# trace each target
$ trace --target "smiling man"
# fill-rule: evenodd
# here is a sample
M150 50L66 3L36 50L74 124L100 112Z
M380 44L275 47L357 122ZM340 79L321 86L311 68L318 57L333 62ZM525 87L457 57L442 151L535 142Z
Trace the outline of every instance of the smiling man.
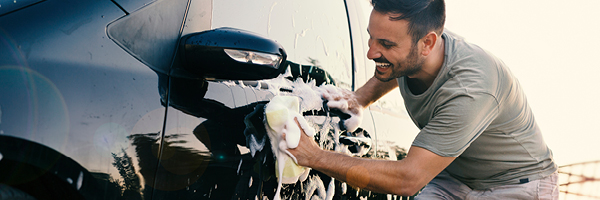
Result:
M330 103L340 100L349 101L348 105L356 110L365 108L387 93L398 88L403 96L407 110L420 131L413 142L406 158L399 161L376 160L351 157L319 148L315 142L303 135L298 148L288 150L297 158L298 164L315 169L354 186L378 192L409 196L421 191L416 199L558 199L557 167L552 158L552 153L543 140L541 131L537 125L519 83L502 61L481 48L444 29L445 7L443 0L372 0L374 8L370 17L368 29L370 36L367 57L376 62L376 70L373 78L351 95L328 95Z

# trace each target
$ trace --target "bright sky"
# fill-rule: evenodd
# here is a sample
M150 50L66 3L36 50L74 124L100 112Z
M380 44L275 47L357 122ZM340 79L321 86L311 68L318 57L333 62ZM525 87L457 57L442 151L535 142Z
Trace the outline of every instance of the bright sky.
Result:
M492 1L470 0L446 0L447 14L446 28L464 37L468 40L492 52L506 63L521 82L548 145L553 151L558 165L562 165L587 161L600 160L600 131L597 125L600 124L600 103L596 103L600 95L600 78L595 76L600 75L600 65L595 59L600 57L600 37L596 35L600 33L600 15L596 12L600 5L600 0L575 0L571 1L547 0L512 0Z

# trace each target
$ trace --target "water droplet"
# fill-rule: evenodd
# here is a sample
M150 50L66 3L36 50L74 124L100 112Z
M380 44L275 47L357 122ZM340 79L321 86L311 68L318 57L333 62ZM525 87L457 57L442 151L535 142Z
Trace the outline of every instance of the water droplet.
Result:
M79 190L81 188L83 181L83 172L80 172L79 176L77 180L77 189Z

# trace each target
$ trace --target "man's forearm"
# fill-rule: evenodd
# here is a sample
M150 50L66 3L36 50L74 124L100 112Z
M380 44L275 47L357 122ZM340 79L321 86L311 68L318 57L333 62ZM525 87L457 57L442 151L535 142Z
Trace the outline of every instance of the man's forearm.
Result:
M423 148L412 146L404 159L398 161L370 159L351 157L345 154L324 150L311 138L306 135L302 129L302 132L299 144L296 148L287 150L296 157L297 164L315 169L339 180L346 182L352 186L362 188L375 192L408 196L413 195L451 163L456 158L452 157L443 157Z
M392 90L398 87L398 83L394 80L386 82L383 82L374 77L370 78L364 85L355 91L355 94L359 103L363 107L367 107Z
M324 150L318 153L320 154L315 156L315 160L311 162L310 167L355 187L362 188L375 192L382 193L403 195L407 196L414 195L416 192L410 182L413 177L405 176L407 168L402 166L401 161L379 160L351 157L344 154Z

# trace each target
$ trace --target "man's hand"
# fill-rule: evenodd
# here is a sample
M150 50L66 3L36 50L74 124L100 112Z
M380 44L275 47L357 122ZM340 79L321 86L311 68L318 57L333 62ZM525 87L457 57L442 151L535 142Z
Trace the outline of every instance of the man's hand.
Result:
M321 87L324 91L322 93L322 97L328 101L327 105L331 108L337 108L343 111L347 111L353 114L358 114L362 112L363 108L359 103L355 94L351 91L330 85L325 85Z
M327 107L340 110L342 112L350 115L350 118L344 120L340 123L343 123L343 128L351 132L355 131L361 123L362 119L363 108L358 101L354 92L344 89L340 88L330 85L325 85L320 88L322 89L321 93L323 99L327 100Z
M326 105L330 108L335 108L352 116L350 119L344 120L343 124L347 131L353 132L360 125L362 118L362 113L364 109L392 90L398 87L398 85L396 81L383 82L374 77L372 77L360 88L354 92L330 85L324 85L320 87L322 96L322 98L328 101Z
M307 167L311 167L311 160L318 158L317 154L318 155L320 151L323 151L314 140L307 136L305 132L301 127L296 117L294 119L296 123L300 128L301 132L300 140L299 143L297 147L293 149L287 149L290 153L296 157L297 163L299 165ZM283 137L285 138L285 134Z

